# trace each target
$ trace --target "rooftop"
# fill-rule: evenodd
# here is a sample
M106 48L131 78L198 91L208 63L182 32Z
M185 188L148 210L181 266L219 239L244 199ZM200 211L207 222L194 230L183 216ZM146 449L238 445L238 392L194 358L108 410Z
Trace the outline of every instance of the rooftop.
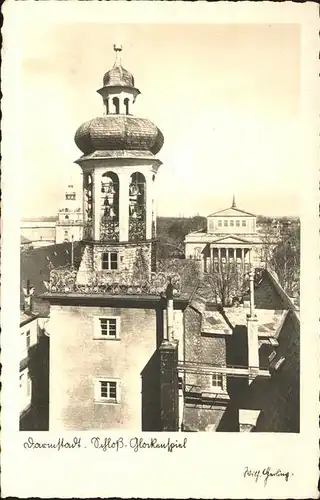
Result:
M247 212L237 208L231 207L230 208L224 209L217 212L211 213L213 214L208 215L208 217L228 216L241 217L245 217L249 216L252 217L256 217L254 214Z

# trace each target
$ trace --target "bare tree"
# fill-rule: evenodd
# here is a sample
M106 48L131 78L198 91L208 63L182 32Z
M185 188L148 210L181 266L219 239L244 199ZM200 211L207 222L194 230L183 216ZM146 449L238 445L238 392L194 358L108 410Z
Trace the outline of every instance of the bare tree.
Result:
M208 273L206 277L212 293L214 301L223 307L228 306L241 301L244 289L244 273L242 268L231 262L222 262L216 264L212 270Z
M300 227L296 226L288 229L282 233L279 243L275 247L270 261L270 265L277 275L280 283L288 294L292 296L299 296L300 269Z

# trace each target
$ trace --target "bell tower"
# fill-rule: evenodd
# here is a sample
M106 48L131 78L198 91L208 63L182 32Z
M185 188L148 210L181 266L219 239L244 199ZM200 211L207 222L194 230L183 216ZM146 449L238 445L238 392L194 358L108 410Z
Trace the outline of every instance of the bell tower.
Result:
M135 99L141 93L135 86L134 78L122 65L120 58L122 47L115 45L116 58L113 67L103 76L103 87L98 90L103 99L105 114L89 121L80 126L75 135L76 144L83 154L76 162L81 167L83 175L83 239L86 246L79 272L82 282L86 272L107 271L114 276L125 273L127 277L136 273L138 268L143 265L144 273L149 274L155 267L156 208L155 193L155 180L161 162L156 156L163 144L163 134L149 119L135 117L132 113Z

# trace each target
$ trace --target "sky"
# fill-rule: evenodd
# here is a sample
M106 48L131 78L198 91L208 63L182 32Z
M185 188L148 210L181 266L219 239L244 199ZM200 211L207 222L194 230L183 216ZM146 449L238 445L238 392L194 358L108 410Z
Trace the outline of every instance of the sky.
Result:
M102 99L96 91L101 87L103 74L112 67L115 58L113 43L123 44L122 65L134 75L136 85L141 91L132 110L134 115L151 119L164 133L164 145L158 156L163 163L157 176L158 216L206 215L231 205L233 193L240 208L261 215L299 215L299 189L302 173L299 135L301 130L300 95L300 25L290 24L231 25L175 24L57 24L43 22L38 25L25 26L19 47L20 88L19 138L23 169L22 217L54 215L63 200L66 184L73 182L80 194L81 186L81 169L73 162L82 155L74 143L74 134L80 124L104 113Z

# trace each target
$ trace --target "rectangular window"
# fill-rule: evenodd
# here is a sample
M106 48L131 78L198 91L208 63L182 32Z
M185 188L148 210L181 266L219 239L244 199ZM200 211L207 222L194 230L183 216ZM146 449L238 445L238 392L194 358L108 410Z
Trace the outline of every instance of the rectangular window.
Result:
M222 374L220 374L216 373L212 375L212 385L213 387L222 389L223 387L223 379Z
M218 220L218 227L221 227L222 225L222 220Z
M115 340L120 339L120 316L100 317L95 316L93 319L93 327L94 339L98 339Z
M246 220L242 220L242 227L246 227Z
M104 252L102 256L102 269L105 270L117 270L118 268L118 253L116 252Z
M117 334L117 319L115 318L100 318L100 328L101 336L106 337L116 338Z
M234 220L230 220L230 227L234 227Z
M114 400L115 402L117 399L117 383L113 381L100 381L100 395L102 399Z
M119 403L120 399L119 381L112 378L108 379L109 378L104 378L95 379L94 382L95 401L103 403Z
M227 227L228 225L228 220L224 220L224 226Z
M240 220L236 220L236 227L240 227Z

